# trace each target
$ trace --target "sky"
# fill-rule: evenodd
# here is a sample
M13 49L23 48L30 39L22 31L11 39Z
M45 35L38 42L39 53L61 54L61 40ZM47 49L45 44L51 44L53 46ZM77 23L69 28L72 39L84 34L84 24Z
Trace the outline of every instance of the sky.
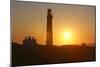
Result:
M52 9L53 21L52 19L53 25L53 44L56 45L74 44L89 43L95 43L95 33L96 15L96 10L95 6L84 5L79 5L63 4L56 4L44 3L28 2L22 2L18 1L13 3L10 5L14 5L11 8L11 14L12 36L12 41L15 42L19 43L21 44L24 37L29 35L30 36L34 36L39 44L45 44L46 42L46 31L47 15L47 9L50 8Z

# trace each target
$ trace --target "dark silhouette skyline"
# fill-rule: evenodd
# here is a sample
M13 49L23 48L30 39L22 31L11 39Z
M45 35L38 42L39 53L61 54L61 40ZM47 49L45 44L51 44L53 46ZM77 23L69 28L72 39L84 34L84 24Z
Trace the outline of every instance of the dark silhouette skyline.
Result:
M51 46L53 47L46 45L42 45L34 42L34 40L28 39L30 40L25 40L24 38L23 44L19 44L14 42L12 42L12 62L11 60L12 65L10 66L19 66L34 65L48 64L52 64L65 63L81 62L83 62L96 61L96 47L94 46L87 46L83 44L81 45L83 46L73 45L57 46Z

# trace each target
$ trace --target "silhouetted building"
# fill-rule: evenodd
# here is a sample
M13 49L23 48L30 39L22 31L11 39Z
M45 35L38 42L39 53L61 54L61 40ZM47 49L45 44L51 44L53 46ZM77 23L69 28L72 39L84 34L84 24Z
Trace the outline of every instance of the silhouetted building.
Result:
M36 39L34 37L28 36L24 38L26 39L23 40L23 45L27 47L31 47L36 45Z
M86 46L86 43L82 43L82 46Z
M50 9L48 9L47 18L47 30L46 35L47 33L46 38L46 43L48 46L52 46L53 44L53 40L52 27L52 21L53 17L52 14L52 10Z

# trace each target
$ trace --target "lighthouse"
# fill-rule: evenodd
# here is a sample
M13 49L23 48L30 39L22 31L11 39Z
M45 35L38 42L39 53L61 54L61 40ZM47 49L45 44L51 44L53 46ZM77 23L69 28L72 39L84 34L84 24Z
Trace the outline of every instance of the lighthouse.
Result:
M47 11L47 24L46 37L46 45L48 46L52 46L53 44L53 39L52 26L52 22L53 16L52 15L52 11L53 10L49 9Z

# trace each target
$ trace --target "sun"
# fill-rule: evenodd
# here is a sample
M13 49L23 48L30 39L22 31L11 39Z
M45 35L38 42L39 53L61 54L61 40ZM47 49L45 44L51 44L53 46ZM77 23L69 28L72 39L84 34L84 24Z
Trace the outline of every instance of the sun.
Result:
M64 40L71 40L72 36L73 35L69 32L64 32Z

